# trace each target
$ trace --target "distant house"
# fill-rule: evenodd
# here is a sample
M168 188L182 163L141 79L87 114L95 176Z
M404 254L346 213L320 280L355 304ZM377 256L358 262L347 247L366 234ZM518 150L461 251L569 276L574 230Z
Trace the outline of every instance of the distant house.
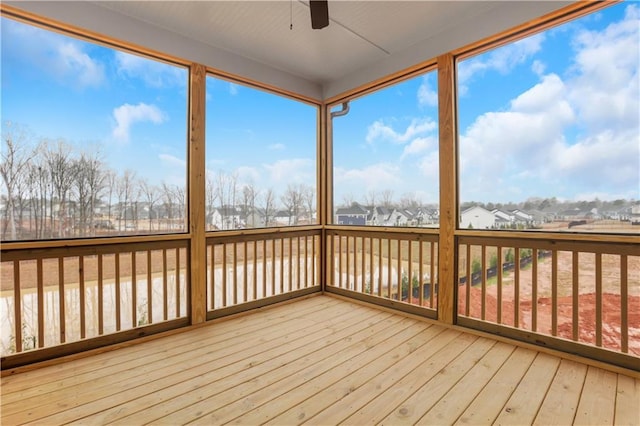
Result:
M276 226L286 226L293 225L294 223L294 218L290 212L286 210L280 210L276 211L273 217L273 223L274 221Z
M640 225L640 204L637 204L631 207L630 220L633 225Z
M367 224L374 226L389 226L389 220L392 210L382 206L375 207L367 207L369 213L367 217Z
M336 209L335 216L335 223L341 225L366 225L369 212L366 208L356 203L355 203L348 207L343 207Z
M209 217L210 223L214 228L222 230L243 228L244 224L242 221L241 212L238 208L231 206L221 206L213 209Z
M478 229L490 229L495 227L495 215L491 211L479 206L472 206L461 213L460 224L461 228Z

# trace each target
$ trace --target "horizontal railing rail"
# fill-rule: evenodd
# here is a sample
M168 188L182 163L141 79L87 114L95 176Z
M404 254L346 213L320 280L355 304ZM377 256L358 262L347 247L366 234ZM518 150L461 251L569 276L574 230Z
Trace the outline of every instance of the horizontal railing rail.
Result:
M282 228L275 232L268 232L208 233L207 238L207 318L211 319L313 292L320 291L320 247L322 227L306 227L304 228Z
M600 239L578 241L513 237L479 236L458 236L457 303L458 324L517 338L613 363L637 369L640 362L640 245L635 242L607 242Z
M334 228L326 229L327 283L327 290L366 300L375 303L435 318L436 312L438 289L437 269L438 241L437 231L420 233L414 229L410 232L395 232L384 229L359 230Z
M188 324L188 271L187 264L188 238L178 239L141 241L100 244L100 240L94 240L94 245L78 245L62 246L57 240L48 248L40 244L35 248L3 246L0 252L2 339L1 344L3 369L26 360L35 361L93 348Z

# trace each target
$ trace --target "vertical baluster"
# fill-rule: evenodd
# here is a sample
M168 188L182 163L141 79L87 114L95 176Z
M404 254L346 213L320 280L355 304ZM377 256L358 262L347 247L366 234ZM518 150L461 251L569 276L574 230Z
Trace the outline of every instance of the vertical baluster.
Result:
M388 277L387 288L388 286L387 298L390 299L392 298L392 266L391 253L392 249L391 240L389 237L387 240L388 256L387 254Z
M436 291L436 282L437 282L435 274L436 272L435 264L435 260L436 246L434 242L429 242L430 250L430 278L429 276L430 284L430 307L434 309L434 294Z
M276 294L275 272L276 266L276 242L274 238L272 241L272 270L271 268L272 277L271 284L272 290L271 294L272 296Z
M163 269L162 273L163 285L163 318L165 321L168 320L168 294L167 265L167 252L166 248L163 248L162 253L162 261Z
M517 328L521 327L520 326L519 315L519 296L520 274L520 247L515 247L514 260L515 264L514 275L514 295L513 299L514 307L514 321L513 326Z
M364 293L366 290L366 285L365 281L366 275L366 262L365 237L361 237L361 262L362 260L361 267L361 291Z
M485 245L481 245L481 305L481 319L484 320L486 319L486 252L487 248Z
M342 241L343 237L340 234L338 237L338 287L340 288L344 288L343 286L342 271Z
M148 324L153 323L153 306L152 295L153 291L152 274L152 255L151 250L147 250L147 306L148 304L147 318Z
M497 250L498 265L497 284L497 323L500 324L502 323L502 294L503 272L503 266L502 247L498 245Z
M532 331L537 331L537 315L538 275L538 249L534 248L532 251L532 294L531 298L532 310L532 317L531 321L532 325Z
M36 259L37 275L37 302L38 310L37 323L38 333L37 346L40 348L44 347L45 342L44 327L44 295L43 272L43 262L41 258Z
M595 253L596 259L595 269L596 291L596 316L595 320L596 334L596 346L601 347L602 345L602 253Z
M624 353L628 353L628 259L626 254L622 254L620 260L620 275L621 297L621 351Z
M297 275L295 280L294 281L296 290L301 288L301 267L300 263L301 259L300 255L301 255L300 249L301 247L301 237L296 237L296 273Z
M466 284L465 289L466 287L465 304L465 315L469 317L470 307L470 293L472 277L471 276L471 245L467 243L466 248Z
M176 248L176 264L175 262L176 268L175 274L176 296L176 316L178 319L181 315L181 306L180 275L180 248Z
M247 259L248 255L248 244L246 241L242 243L243 247L243 257L244 255L243 264L243 289L244 297L243 301L246 302L249 300L248 295L248 263Z
M347 289L351 290L350 259L351 255L350 254L350 238L348 235L346 238L346 271Z
M407 273L408 279L408 292L407 299L409 304L413 304L413 291L412 268L412 249L413 241L409 240L407 241L408 247L408 269Z
M258 299L257 292L257 269L258 265L257 260L257 240L254 240L252 250L253 248L253 268L252 272L253 288L253 299L256 300Z
M14 259L13 264L14 293L14 298L15 334L15 345L16 353L19 353L23 351L22 344L23 339L22 332L22 299L20 281L20 262Z
M103 303L104 305L103 294L103 254L98 254L97 262L98 272L97 290L98 292L98 335L104 335L104 310Z
M398 299L396 300L401 301L402 299L402 264L401 266L402 256L401 252L402 246L402 240L398 239L397 242L397 257L396 261L397 271L398 289L397 293Z
M418 302L420 306L424 306L424 241L420 240L418 241L419 255L418 253L419 261L419 272L418 270L419 278L419 302Z
M279 290L279 294L283 294L284 292L284 243L285 239L284 238L280 238L279 243L280 241L280 254L279 252L280 260L280 277Z
M227 277L226 254L226 243L222 243L222 307L227 307Z
M263 255L263 263L262 284L262 298L266 297L267 293L267 240L263 240L262 239L261 244Z
M557 336L557 306L558 302L557 298L558 280L558 251L553 249L552 256L552 266L551 264L552 272L551 284L552 286L552 307L551 305L552 313L552 336ZM577 286L577 280L578 268L576 267L574 269L574 287ZM577 259L575 251L574 254L574 266L578 266L577 265ZM573 309L576 310L577 309L577 305L574 305Z
M373 290L374 270L374 247L373 238L369 236L369 257L370 255L369 264L369 294L373 294Z
M58 273L59 307L60 329L60 343L65 343L66 340L65 301L64 270L64 258L59 256L58 261Z
M308 249L308 237L306 234L304 237L304 286L305 288L311 286L312 284L309 279L308 260L308 254L309 256ZM314 237L312 235L312 242Z
M294 238L289 238L287 239L288 243L288 291L292 291L293 289L293 276L292 278L293 272L293 247L292 249Z
M131 309L132 321L132 327L137 327L137 267L136 262L137 258L135 249L131 253L131 279L132 305Z
M121 282L120 275L120 253L115 253L115 260L114 258L115 266L115 299L116 321L116 331L121 331L121 295L120 280Z
M383 245L382 238L378 238L378 267L379 271L378 276L378 288L377 295L378 297L382 297L382 286L383 282L382 278L383 274L383 259L382 255Z
M232 245L232 266L231 266L233 277L233 288L232 286L233 294L232 292L233 298L233 303L235 306L238 302L238 274L237 265L238 267L237 260L237 244L235 241Z
M86 336L86 316L85 285L84 262L84 256L80 255L78 258L79 266L79 285L80 307L80 331L81 337L83 340Z

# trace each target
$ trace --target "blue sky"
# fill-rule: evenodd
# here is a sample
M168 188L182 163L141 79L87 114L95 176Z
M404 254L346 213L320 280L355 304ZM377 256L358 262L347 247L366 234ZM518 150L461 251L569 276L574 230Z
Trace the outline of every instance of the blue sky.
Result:
M640 4L624 2L573 22L461 62L458 66L460 181L461 201L523 201L530 197L557 197L561 199L591 199L640 198L640 100L638 66L640 59ZM127 168L155 183L185 183L187 111L187 70L48 32L2 18L2 120L28 127L34 142L42 138L63 139L78 150L99 148L104 161L120 174ZM353 101L349 115L335 119L334 175L336 204L390 191L396 201L404 197L431 204L438 201L438 177L436 72L432 72ZM315 185L315 107L219 79L207 77L207 167L210 173L236 174L239 185L249 184L281 194L289 184Z

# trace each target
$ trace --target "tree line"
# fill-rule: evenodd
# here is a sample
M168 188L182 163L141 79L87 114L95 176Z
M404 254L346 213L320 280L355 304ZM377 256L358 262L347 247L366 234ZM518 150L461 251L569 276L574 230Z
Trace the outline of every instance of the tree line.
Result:
M187 199L186 186L163 182L156 184L132 170L117 171L109 167L102 159L99 147L95 146L80 150L61 139L55 140L44 138L36 141L24 127L8 122L3 124L0 174L2 181L2 212L0 232L3 240L48 239L120 234L177 232L186 230L185 224ZM216 211L222 218L222 223L226 223L225 217L233 210L242 215L242 223L234 223L232 227L270 226L280 208L288 212L290 225L296 225L304 212L311 218L315 203L315 190L312 186L291 184L280 197L271 189L261 191L252 184L240 184L237 173L216 172L207 175L206 200L209 229L221 228L212 224L211 219ZM248 217L253 217L252 223L248 223Z

